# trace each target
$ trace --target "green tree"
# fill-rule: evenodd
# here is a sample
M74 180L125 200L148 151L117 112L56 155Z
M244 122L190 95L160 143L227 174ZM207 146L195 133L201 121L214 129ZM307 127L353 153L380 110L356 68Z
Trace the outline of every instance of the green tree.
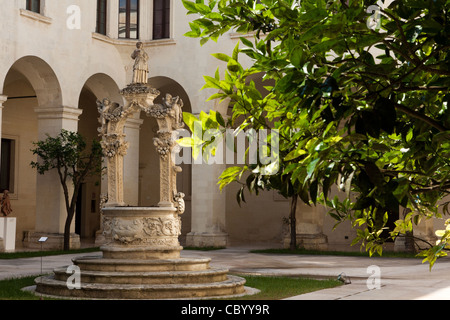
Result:
M377 6L377 1L369 0L330 1L322 0L183 0L187 13L196 15L186 36L200 39L202 45L210 40L216 41L227 31L243 32L242 48L237 47L231 56L219 52L213 56L227 63L224 79L217 70L215 76L205 76L206 88L218 89L211 99L229 99L232 109L232 118L224 124L216 113L202 116L202 128L270 128L279 130L279 174L263 175L260 165L226 169L220 178L221 187L240 179L245 171L250 175L237 197L242 200L244 189L253 190L273 188L292 198L293 207L297 198L310 205L321 203L330 207L330 214L338 223L349 219L358 230L354 243L361 243L370 253L381 252L383 243L387 240L412 231L412 226L422 220L448 213L448 201L444 200L450 190L450 113L449 109L450 59L450 0L415 0L387 1L384 7ZM437 258L447 253L450 230L444 230L438 233L441 238L438 244L429 244L422 253L432 266ZM266 87L270 93L263 98L249 77L257 73L264 73L264 80L272 80L274 85ZM390 233L385 231L387 222L394 213L403 214ZM336 186L347 195L343 198L328 198L331 186ZM243 68L238 59L243 53L253 61L250 68ZM198 140L202 146L206 149L211 142ZM188 123L193 123L192 116L186 116ZM248 34L254 34L253 41L249 40Z
M76 208L77 201L81 185L88 176L101 173L102 167L102 149L100 143L94 140L91 145L90 150L87 150L87 144L82 136L78 133L62 130L58 136L54 137L49 136L44 140L33 143L35 148L31 150L33 154L38 156L37 161L31 162L31 166L37 169L37 172L42 175L51 170L56 169L63 189L64 196L67 213L64 230L64 250L70 250L70 230ZM70 184L72 184L73 190L72 195L69 194L70 188Z

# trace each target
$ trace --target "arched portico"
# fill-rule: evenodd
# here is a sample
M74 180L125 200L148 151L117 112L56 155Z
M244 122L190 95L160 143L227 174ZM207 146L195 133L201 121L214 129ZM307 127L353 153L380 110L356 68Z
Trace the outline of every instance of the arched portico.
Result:
M62 129L77 131L79 110L70 106L64 106L61 87L53 68L42 58L35 56L24 56L13 63L5 77L3 91L9 98L4 104L4 113L2 135L13 137L17 140L15 154L19 157L12 162L20 168L20 175L17 176L14 197L18 222L17 239L22 238L22 230L24 234L24 245L30 247L39 246L37 239L44 234L50 238L45 246L59 248L61 243L65 220L67 215L63 192L56 172L51 171L43 175L36 175L35 170L31 170L30 163L34 159L30 150L33 146L33 142L44 139L49 135L58 135ZM79 246L79 240L73 234L73 247ZM34 179L35 183L31 183Z

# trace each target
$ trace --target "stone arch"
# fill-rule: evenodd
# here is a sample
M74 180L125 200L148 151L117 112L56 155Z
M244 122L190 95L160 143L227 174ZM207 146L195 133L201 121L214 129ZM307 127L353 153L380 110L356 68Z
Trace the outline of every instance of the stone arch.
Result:
M84 83L82 90L87 89L91 91L98 99L108 98L112 101L122 104L123 102L123 98L120 94L120 89L116 82L113 78L108 75L104 73L96 73L89 77Z
M29 82L35 91L38 103L38 107L43 108L61 107L63 105L63 101L61 87L58 78L50 65L42 59L36 56L25 56L17 60L16 60L9 70L8 74L12 72L17 72L23 75ZM6 80L4 86L7 85Z
M38 192L37 185L43 185L37 181L42 177L37 175L36 170L30 166L31 161L35 161L36 157L30 151L33 147L33 143L44 137L46 133L53 133L53 129L44 124L45 120L41 121L41 115L48 113L48 110L61 109L63 102L61 87L58 77L51 66L40 57L28 55L20 58L13 62L1 80L3 94L8 97L1 112L2 117L1 130L1 138L9 141L8 151L4 150L10 154L10 163L7 168L11 179L8 183L11 190L11 197L14 214L17 218L16 241L22 240L24 233L27 240L28 230L35 230L40 229L39 223L49 225L58 219L53 217L47 221L38 218L38 211L56 212L60 209L42 198L52 194L45 189L40 191L40 198L37 194Z
M94 140L99 140L98 131L99 124L98 121L99 114L97 108L97 100L102 100L106 98L118 103L123 104L123 97L121 96L119 87L112 77L104 73L95 73L86 80L79 92L78 107L82 112L79 118L78 131L86 140L89 143ZM91 239L95 237L97 231L101 229L100 222L100 200L102 193L105 193L106 183L100 175L96 176L90 177L82 186L78 201L77 210L75 218L75 232L80 235L82 239Z

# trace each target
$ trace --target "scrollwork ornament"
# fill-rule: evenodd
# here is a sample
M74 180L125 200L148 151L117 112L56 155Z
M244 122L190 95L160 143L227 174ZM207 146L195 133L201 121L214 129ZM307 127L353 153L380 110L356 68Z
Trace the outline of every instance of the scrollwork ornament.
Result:
M124 156L127 154L127 150L129 146L129 143L124 141L122 136L114 133L112 134L108 134L104 135L104 139L100 142L102 147L103 153L105 157L111 158L117 155Z
M185 211L185 202L184 200L185 194L181 192L179 192L175 194L174 197L175 206L177 209L178 214L183 214Z

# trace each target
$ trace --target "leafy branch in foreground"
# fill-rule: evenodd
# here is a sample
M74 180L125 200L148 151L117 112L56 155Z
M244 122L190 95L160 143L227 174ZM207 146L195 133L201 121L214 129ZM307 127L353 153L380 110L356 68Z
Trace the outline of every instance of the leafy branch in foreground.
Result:
M210 40L217 41L221 35L231 30L242 33L241 43L230 56L219 52L213 56L226 63L225 76L205 76L205 87L218 90L211 98L231 101L232 115L225 124L214 121L215 114L209 122L202 121L204 131L211 125L215 128L252 129L270 129L279 131L279 171L275 174L264 174L264 164L251 165L226 170L219 181L221 187L245 178L237 198L244 201L244 190L275 189L291 200L294 210L298 198L308 205L324 204L329 206L331 215L339 223L350 220L358 233L354 243L361 243L370 253L381 252L383 243L402 234L413 233L413 226L421 221L449 213L446 197L450 194L450 92L450 1L442 0L429 1L415 0L392 1L380 8L376 1L274 0L182 0L188 14L196 15L186 36L200 39L202 45ZM422 252L431 267L438 257L446 255L450 239L447 231L437 232L441 241ZM268 93L264 95L257 89L253 79L260 73ZM242 53L252 60L251 68L244 68L238 60ZM342 191L342 198L328 199L333 186ZM291 218L291 233L295 233L295 213ZM394 228L389 231L387 225L392 219L396 219ZM375 27L369 24L375 16Z

